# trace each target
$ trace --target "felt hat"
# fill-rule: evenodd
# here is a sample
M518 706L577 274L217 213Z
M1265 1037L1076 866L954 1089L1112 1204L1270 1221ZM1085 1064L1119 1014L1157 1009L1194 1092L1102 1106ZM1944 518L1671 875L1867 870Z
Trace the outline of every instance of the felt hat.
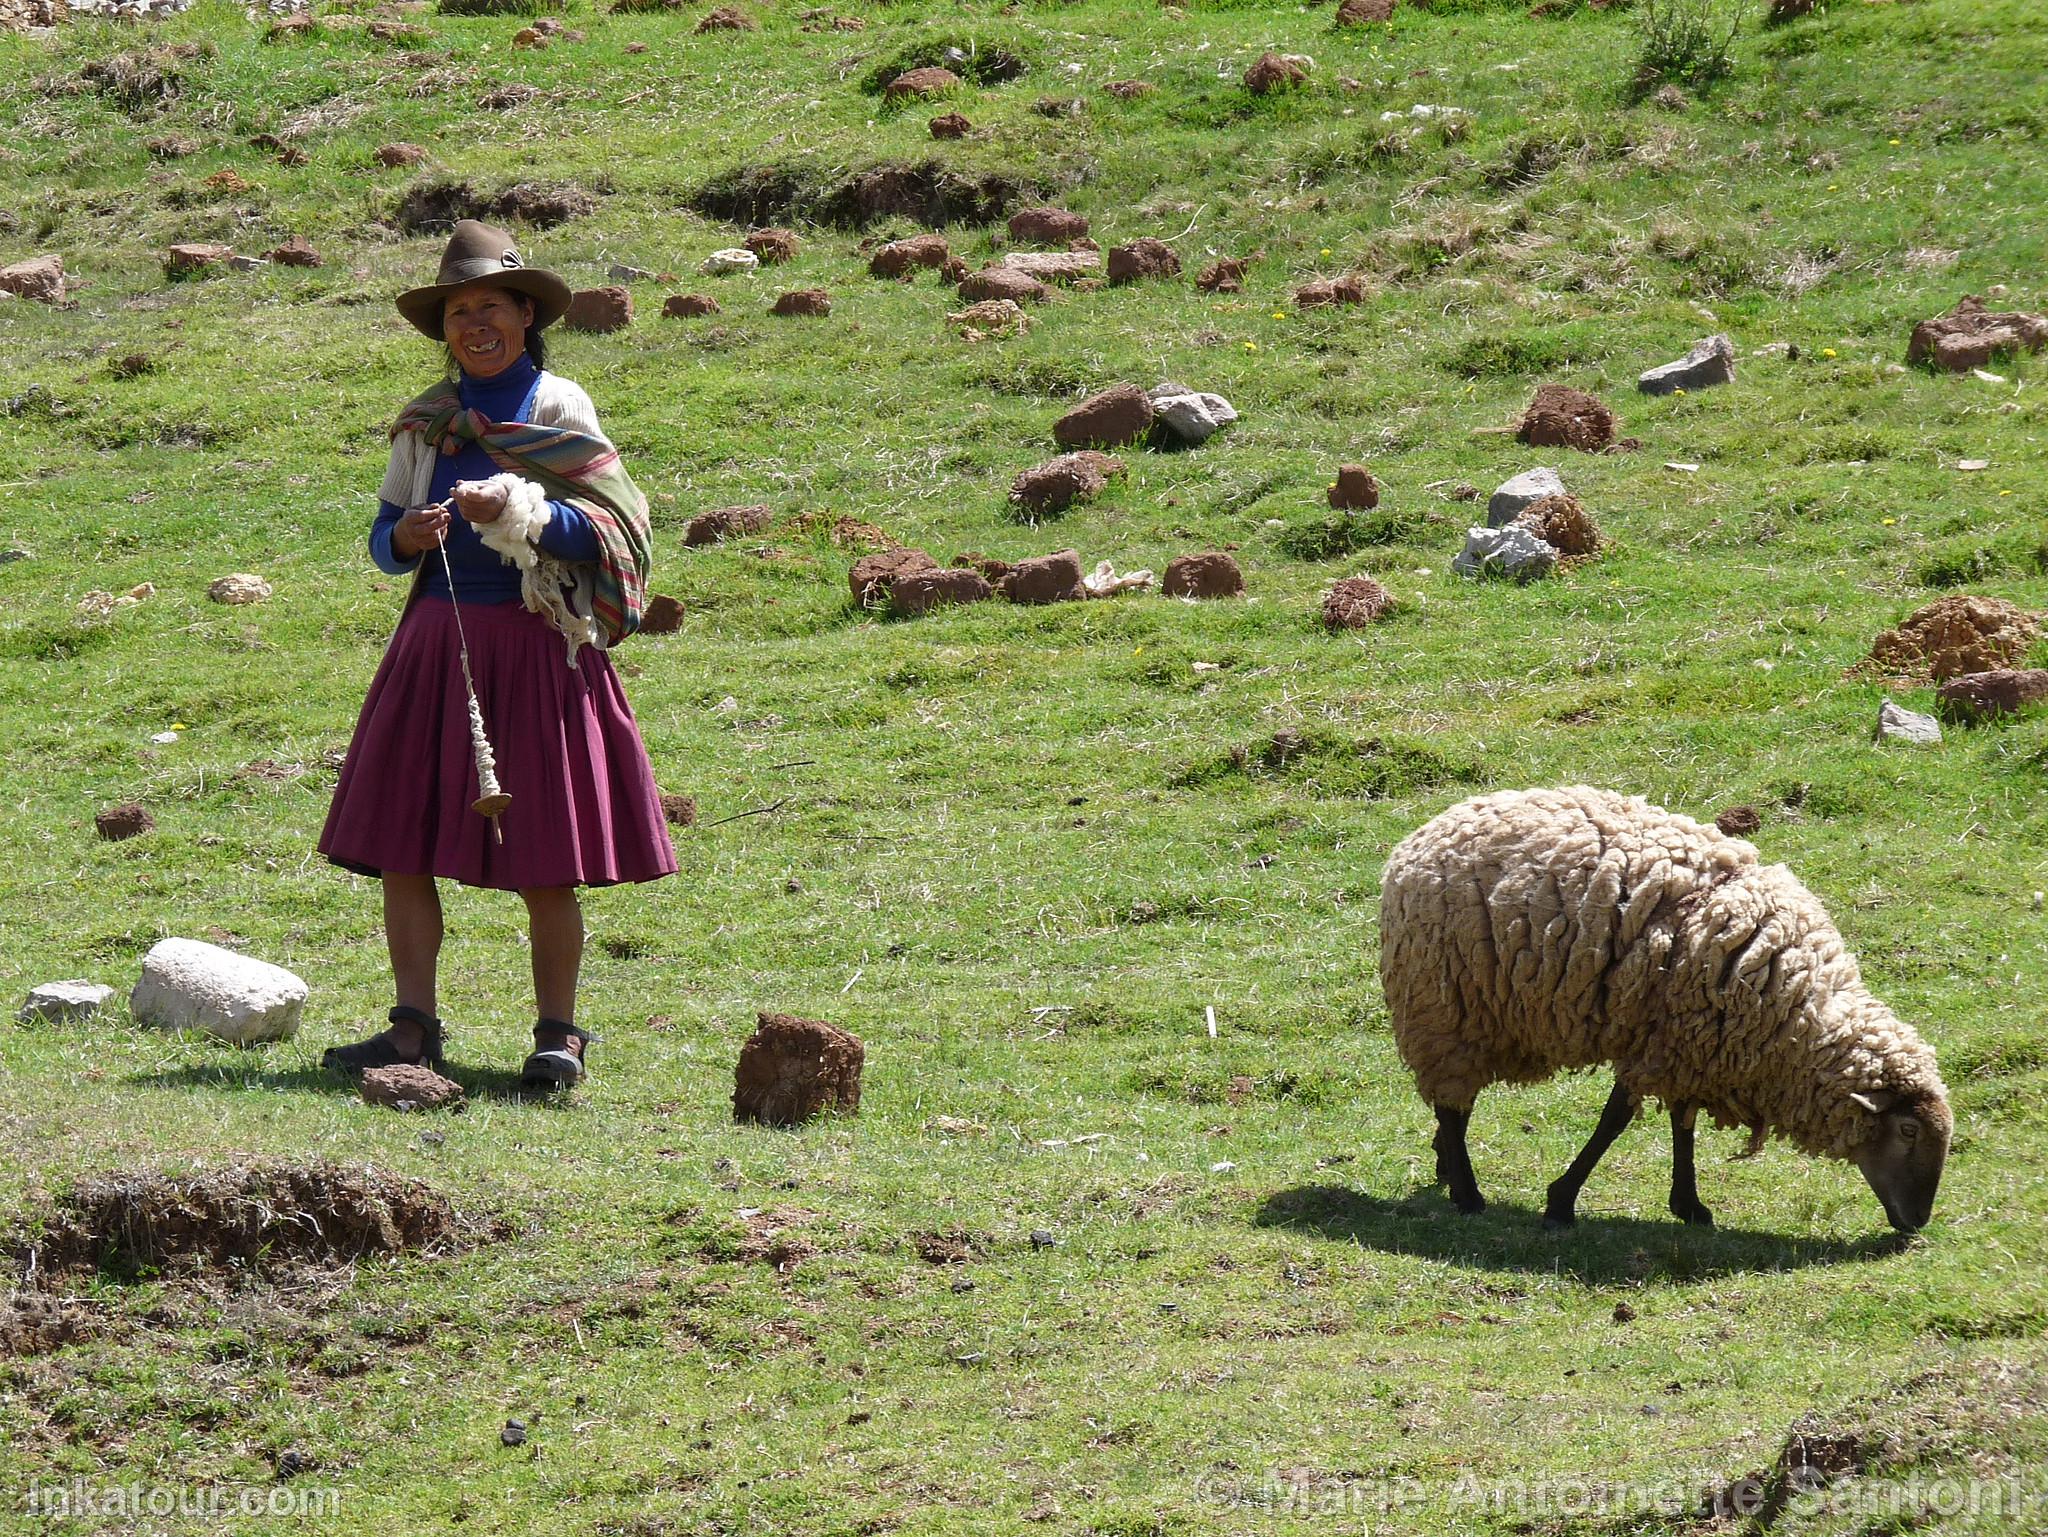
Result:
M525 266L509 233L474 220L458 220L442 256L435 284L405 290L395 301L399 312L417 329L438 342L443 336L440 319L443 302L457 290L484 281L528 296L535 302L535 329L544 328L562 315L570 304L571 290L561 278L545 270Z

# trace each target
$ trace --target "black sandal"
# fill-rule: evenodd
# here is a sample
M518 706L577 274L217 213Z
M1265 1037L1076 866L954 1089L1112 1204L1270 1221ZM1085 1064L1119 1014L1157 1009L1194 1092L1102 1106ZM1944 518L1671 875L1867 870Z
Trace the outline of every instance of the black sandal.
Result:
M563 1021L542 1018L535 1026L536 1049L522 1063L520 1082L522 1088L549 1090L574 1086L586 1076L587 1049L594 1037L579 1027ZM579 1049L572 1051L565 1045L543 1046L540 1039L543 1034L560 1034L576 1041Z
M323 1068L357 1075L369 1068L401 1065L424 1066L438 1072L445 1070L444 1043L444 1022L410 1006L401 1005L389 1010L388 1019L392 1024L407 1023L417 1025L422 1033L421 1050L411 1056L398 1049L394 1032L388 1028L357 1043L327 1049L322 1056Z

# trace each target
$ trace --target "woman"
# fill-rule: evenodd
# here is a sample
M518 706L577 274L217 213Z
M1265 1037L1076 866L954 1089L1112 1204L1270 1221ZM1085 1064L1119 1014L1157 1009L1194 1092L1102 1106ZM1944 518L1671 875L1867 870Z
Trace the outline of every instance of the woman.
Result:
M542 1088L581 1081L590 1035L573 1022L583 934L577 887L656 879L677 869L651 771L636 724L605 651L638 627L649 555L647 510L579 386L543 371L543 330L568 308L569 288L554 274L524 266L506 233L467 219L456 225L434 284L402 293L396 306L409 323L447 347L450 375L410 403L397 421L369 551L380 570L414 576L405 611L369 690L318 847L336 865L382 879L384 920L397 997L385 1031L324 1053L324 1065L350 1072L391 1064L443 1065L444 1024L437 1014L436 967L444 929L436 878L519 892L528 909L538 1022L521 1083ZM491 767L510 804L481 800ZM473 752L472 715L478 715L489 747Z

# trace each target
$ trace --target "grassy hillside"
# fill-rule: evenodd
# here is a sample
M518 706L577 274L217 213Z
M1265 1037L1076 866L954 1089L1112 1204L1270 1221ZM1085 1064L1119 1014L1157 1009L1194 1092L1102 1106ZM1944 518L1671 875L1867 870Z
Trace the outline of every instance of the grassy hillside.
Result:
M291 35L210 0L174 21L0 36L0 263L61 252L77 307L0 302L0 543L30 552L0 567L0 996L67 975L128 987L159 936L213 937L297 970L314 990L299 1039L247 1054L104 1020L0 1032L0 1205L19 1244L47 1196L91 1175L320 1157L422 1179L498 1227L488 1242L346 1269L104 1277L65 1289L84 1338L0 1359L0 1491L61 1482L267 1490L287 1452L358 1521L407 1532L775 1533L1694 1532L1700 1495L1772 1465L1795 1425L1855 1440L1863 1472L1770 1516L1774 1532L2035 1532L2043 1496L2048 938L2048 715L1951 733L1936 750L1870 744L1883 681L1849 674L1880 630L1946 592L2046 608L2042 359L1995 361L1996 381L1901 368L1910 327L1973 291L2039 310L2048 27L2030 0L1855 4L1739 37L1728 79L1659 96L1631 87L1640 38L1631 12L1450 1L1339 29L1327 5L747 5L758 31L693 33L701 12L564 15L584 40L515 49L522 17L333 10ZM368 1109L316 1064L389 1005L376 891L312 854L342 749L402 595L363 552L390 417L437 365L389 299L432 274L447 212L538 182L590 211L519 232L525 256L589 287L615 262L680 276L636 283L629 331L552 337L551 366L586 386L656 510L657 588L683 601L684 627L617 654L663 786L699 797L677 880L591 895L583 1021L602 1033L590 1086L551 1106L505 1092L531 1017L518 903L451 891L443 1003L471 1110L431 1122ZM1581 781L1700 815L1753 804L1757 846L1823 897L1881 995L1940 1051L1958 1131L1933 1227L1897 1241L1853 1168L1703 1137L1704 1233L1665 1218L1666 1139L1646 1116L1595 1175L1570 1236L1538 1231L1542 1191L1590 1129L1607 1085L1587 1078L1482 1097L1472 1145L1491 1211L1464 1221L1430 1188L1429 1120L1394 1052L1375 974L1377 876L1394 841L1479 789ZM928 227L901 212L860 222L882 166L926 164L970 266L1007 248L996 209L1047 199L1089 216L1100 244L1170 239L1182 280L1054 294L1022 338L961 341L951 288L870 278L862 244ZM973 607L897 622L850 604L840 518L949 557L1078 551L1122 570L1234 546L1249 600ZM1227 395L1243 420L1192 452L1125 451L1128 479L1054 523L1016 522L1004 494L1083 394L1166 377ZM861 1116L786 1134L730 1126L731 1063L759 1008L832 1018L868 1042ZM1525 588L1450 575L1478 491L1537 463L1558 467L1612 541L1597 559ZM1526 449L1505 432L1544 380L1590 389L1616 408L1634 453ZM169 243L220 240L254 255L297 233L326 263L167 281ZM1739 348L1733 386L1652 400L1632 380L1717 329ZM696 265L746 231L719 211L795 223L795 263L715 280ZM256 1518L46 1519L7 1497L0 1530L256 1531ZM1394 593L1389 623L1332 636L1315 615L1331 580L1360 572ZM980 75L943 103L894 106L879 86L954 47ZM688 518L735 501L775 507L766 535L685 550ZM1332 536L1323 496L1339 462L1369 463L1385 501ZM1302 89L1254 98L1240 76L1264 49L1312 57ZM102 843L92 813L126 799L152 808L153 834ZM1368 303L1301 311L1297 285L1356 272ZM221 608L205 586L231 570L265 575L268 604ZM1197 292L1198 267L1257 252L1241 295ZM828 288L829 319L770 318L777 292ZM664 294L713 292L720 316L661 320ZM77 605L146 581L153 595L97 619ZM951 107L976 130L938 145L925 120ZM372 151L403 139L430 158L388 171Z

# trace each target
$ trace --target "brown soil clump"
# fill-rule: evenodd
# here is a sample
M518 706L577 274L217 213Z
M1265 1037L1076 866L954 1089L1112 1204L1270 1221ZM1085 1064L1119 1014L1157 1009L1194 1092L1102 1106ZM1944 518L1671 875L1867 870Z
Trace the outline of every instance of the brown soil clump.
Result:
M650 595L643 609L640 624L636 633L646 636L670 635L680 629L686 612L680 601L670 595Z
M1601 540L1597 527L1578 499L1568 494L1545 497L1525 509L1514 521L1567 557L1584 557L1597 553Z
M928 121L928 131L934 140L955 140L963 138L972 131L973 124L961 113L954 111L934 117Z
M765 505L751 504L712 509L693 518L685 529L683 541L686 546L694 547L716 543L728 538L761 533L768 528L773 519L773 509Z
M1342 465L1339 469L1336 481L1329 489L1327 497L1328 505L1335 511L1375 509L1379 504L1381 487L1375 476L1363 465Z
M908 573L936 568L937 562L924 550L906 547L886 549L863 556L855 562L849 574L849 585L854 601L864 607L878 607L888 602L894 582Z
M1771 0L1766 21L1767 25L1776 25L1813 14L1817 8L1818 0Z
M53 305L63 304L66 291L66 282L61 255L51 254L0 268L0 290L25 298Z
M266 255L265 259L278 265L305 268L318 268L324 266L324 259L303 235L293 235L283 243L271 249Z
M1390 21L1396 6L1396 0L1342 0L1335 17L1336 23L1341 26L1362 25Z
M1308 76L1307 69L1293 58L1269 51L1261 55L1245 72L1243 82L1246 88L1257 96L1306 83Z
M1129 244L1113 248L1108 254L1107 272L1110 285L1115 286L1150 279L1165 279L1180 276L1181 264L1177 255L1165 242L1151 237L1144 237Z
M92 1316L72 1302L23 1292L0 1304L0 1359L45 1354L89 1338L94 1331Z
M1061 417L1054 425L1053 436L1061 447L1071 449L1095 446L1116 447L1138 442L1150 432L1156 414L1146 391L1132 384L1117 384L1087 399Z
M1154 93L1157 88L1150 82L1140 79L1131 79L1111 82L1104 87L1105 91L1116 99L1127 102L1141 99Z
M713 296L699 294L670 295L665 301L662 313L664 318L693 318L720 313L720 307Z
M817 1246L797 1230L816 1220L818 1213L801 1207L780 1207L753 1213L742 1218L748 1231L733 1251L733 1258L743 1262L768 1264L780 1274L787 1274L799 1264L820 1252ZM708 1245L704 1257L712 1259L721 1257L717 1245Z
M147 808L139 803L124 803L100 811L94 818L95 828L101 838L110 841L121 841L153 831L156 825L154 817Z
M56 1201L34 1243L38 1269L52 1276L98 1269L125 1276L151 1271L267 1271L295 1263L340 1264L412 1251L474 1235L447 1198L428 1185L367 1166L264 1161L196 1175L121 1172L86 1181Z
M1925 362L1943 371L1962 372L1987 366L1998 353L2037 352L2048 346L2048 315L1988 311L1981 296L1965 296L1949 314L1920 322L1912 332L1907 355L1909 364Z
M865 1053L863 1043L853 1034L828 1023L761 1011L756 1030L743 1045L735 1072L734 1121L780 1126L799 1125L830 1109L849 1114L858 1110Z
M1611 410L1597 398L1582 391L1552 383L1539 386L1515 433L1520 442L1534 446L1566 446L1585 452L1599 452L1615 442L1617 422Z
M1011 503L1032 519L1058 514L1076 503L1086 503L1102 492L1110 479L1127 473L1120 460L1093 450L1082 450L1060 456L1041 465L1022 471L1015 479L1008 496Z
M794 525L795 532L809 533L831 518L826 531L829 542L836 548L863 552L892 550L899 547L899 541L875 524L844 516L832 518L827 513L811 512L801 516Z
M1041 206L1020 210L1009 218L1007 228L1011 241L1033 244L1063 246L1071 241L1088 235L1090 226L1087 217L1058 208Z
M665 792L660 795L660 804L665 821L668 825L687 828L696 825L698 818L698 806L694 796L681 793Z
M941 94L959 87L962 83L961 78L949 69L937 66L926 66L902 73L890 81L885 88L884 97L888 101L923 98Z
M1761 817L1755 807L1744 804L1723 809L1714 819L1716 828L1726 835L1733 837L1746 837L1761 829Z
M1975 723L2008 714L2048 699L2048 670L2004 668L1952 677L1940 684L1937 695L1942 713L1950 719L1964 723Z
M1337 581L1323 600L1321 611L1323 623L1333 629L1359 629L1376 622L1390 610L1392 601L1385 588L1371 577L1355 576Z
M871 274L880 277L908 280L917 268L943 268L952 255L945 236L934 233L927 233L884 244L871 255L869 266Z
M743 241L744 248L751 252L766 266L786 263L794 259L800 243L799 238L793 230L781 227L767 227L750 231Z
M563 317L564 323L570 329L599 334L608 334L625 328L631 323L633 310L632 295L627 288L617 285L607 285L593 289L576 291Z
M421 163L427 158L427 152L423 147L407 142L399 141L380 146L374 153L373 157L380 166L389 169L405 168Z
M731 6L720 6L707 14L693 27L693 33L700 35L717 31L758 31L758 23L750 16Z
M1081 563L1077 551L1069 549L1050 555L1018 562L1001 578L1002 595L1013 603L1032 605L1085 600L1087 593L1083 583Z
M1002 266L992 266L967 275L959 284L959 291L963 299L974 301L1009 300L1016 303L1040 303L1049 295L1045 285L1027 274Z
M957 327L963 340L973 343L995 337L1028 334L1032 327L1030 319L1013 300L996 299L975 302L961 311L947 313L946 320L949 325Z
M1239 293L1243 291L1243 281L1249 265L1249 259L1221 258L1204 267L1196 278L1196 287L1203 292Z
M170 246L163 262L167 278L176 279L192 276L224 264L233 253L231 246L214 243L181 243Z
M1241 596L1246 591L1243 575L1234 557L1225 552L1207 552L1177 557L1167 565L1160 588L1165 595L1205 599Z
M460 1084L424 1066L400 1065L366 1069L362 1075L360 1090L364 1102L401 1111L425 1111L445 1108L457 1112L465 1107L465 1092Z
M943 1265L964 1264L976 1258L981 1245L973 1236L958 1228L947 1231L924 1231L911 1234L912 1243L921 1260L931 1264Z
M2040 631L2042 619L2007 600L1960 595L1946 596L1915 611L1896 627L1878 635L1869 654L1852 672L1938 682L1974 673L1984 673L2016 665Z
M198 141L184 134L170 133L152 137L145 142L145 148L152 157L159 159L177 159L186 158L198 153L202 147Z
M786 292L780 295L771 307L769 314L782 317L828 317L831 309L830 297L824 289L801 289Z
M993 587L999 588L1003 580L1013 568L1010 564L978 552L971 551L957 554L950 563L952 567L976 571Z
M1366 303L1368 295L1363 279L1348 275L1330 280L1315 280L1301 286L1295 292L1294 301L1299 308L1354 305Z
M890 603L897 614L907 617L921 615L937 607L985 601L993 595L989 582L976 570L953 567L910 572L899 576L891 586Z

